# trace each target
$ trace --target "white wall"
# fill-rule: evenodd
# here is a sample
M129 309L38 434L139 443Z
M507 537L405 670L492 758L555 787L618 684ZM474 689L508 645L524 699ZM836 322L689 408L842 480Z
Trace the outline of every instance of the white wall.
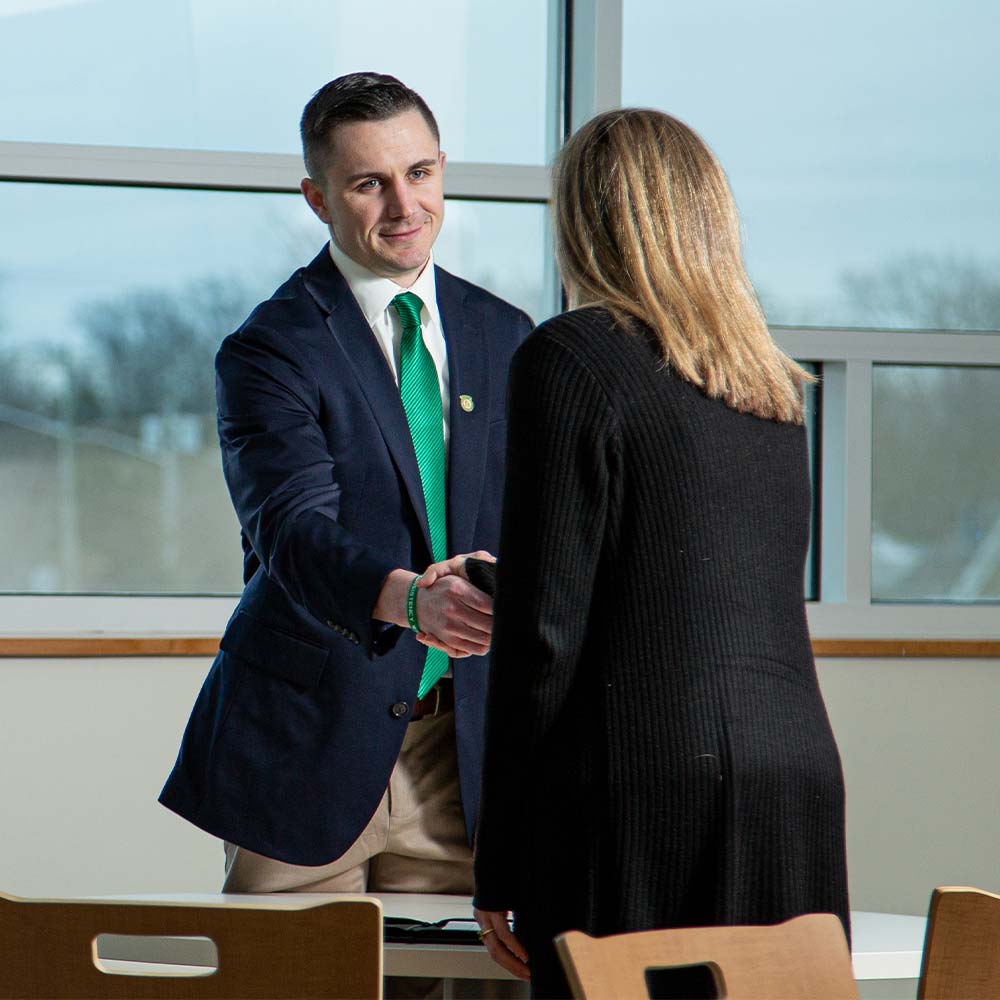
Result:
M954 660L900 659L867 660L833 659L819 662L820 679L844 763L848 794L848 837L852 908L924 915L934 885L969 884L1000 893L1000 661L981 659Z
M156 803L156 796L172 763L189 709L210 662L206 659L0 660L0 889L24 896L48 896L155 891L215 891L222 878L222 846ZM820 677L842 753L848 785L849 852L853 908L922 914L935 884L969 883L1000 892L1000 661L862 660L822 660Z
M0 853L0 890L24 896L63 896L151 891L218 891L223 871L222 845L158 804L156 798L174 760L181 731L211 660L197 658L117 659L0 660Z

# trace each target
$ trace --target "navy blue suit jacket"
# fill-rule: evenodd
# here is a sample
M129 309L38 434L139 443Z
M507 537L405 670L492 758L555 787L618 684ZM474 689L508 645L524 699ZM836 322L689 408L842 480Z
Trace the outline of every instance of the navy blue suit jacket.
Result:
M409 631L372 620L372 610L387 574L397 566L420 571L433 560L419 471L397 385L359 306L325 247L310 265L296 272L224 342L217 356L217 398L224 473L242 529L245 588L189 719L175 766L161 794L160 802L210 833L261 854L294 864L321 865L340 857L362 831L382 798L410 717L395 718L391 706L414 703L425 651ZM501 299L438 268L435 282L449 364L448 552L497 551L506 431L506 381L511 355L531 329L530 318ZM478 806L488 657L471 657L454 663L457 757L467 829L471 842ZM460 394L473 398L471 413L459 405Z

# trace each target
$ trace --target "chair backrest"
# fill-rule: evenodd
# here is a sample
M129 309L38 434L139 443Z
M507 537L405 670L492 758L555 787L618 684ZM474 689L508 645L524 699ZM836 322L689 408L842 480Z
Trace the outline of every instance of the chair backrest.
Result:
M969 887L957 886L943 886L935 889L931 897L918 993L919 1000L998 1000L1000 996L1000 895Z
M648 1000L646 970L705 965L711 970L719 996L736 1000L773 1000L777 997L822 1000L856 1000L858 995L847 942L839 919L831 914L807 914L778 925L689 928L646 931L596 938L574 930L556 937L556 947L577 1000L614 997L618 1000Z
M227 998L380 998L382 994L382 911L377 899L356 896L300 905L230 902L205 904L82 900L26 900L0 894L0 997L35 998ZM218 955L217 968L202 961L189 965L122 962L99 957L98 936L124 936L129 940L171 937L180 945L209 938Z

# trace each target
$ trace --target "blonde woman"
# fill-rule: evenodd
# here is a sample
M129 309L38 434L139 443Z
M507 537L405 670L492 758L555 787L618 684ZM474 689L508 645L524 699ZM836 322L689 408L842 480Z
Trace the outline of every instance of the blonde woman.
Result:
M568 142L558 162L555 203L559 265L572 309L540 326L514 356L509 403L509 446L489 694L483 796L476 850L476 907L484 941L498 962L531 981L535 997L569 995L550 940L569 927L600 935L655 927L775 922L809 911L835 912L848 930L842 767L816 677L804 610L803 571L809 532L810 491L801 389L811 377L774 345L742 262L738 218L723 171L703 141L686 124L655 110L624 109L597 116Z

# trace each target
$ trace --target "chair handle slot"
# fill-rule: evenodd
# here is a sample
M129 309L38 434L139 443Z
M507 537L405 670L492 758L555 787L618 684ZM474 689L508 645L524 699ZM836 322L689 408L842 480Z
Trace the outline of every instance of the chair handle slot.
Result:
M196 978L214 975L219 969L218 947L212 939L204 936L132 935L101 933L94 938L92 944L92 957L95 966L100 972L111 975Z

